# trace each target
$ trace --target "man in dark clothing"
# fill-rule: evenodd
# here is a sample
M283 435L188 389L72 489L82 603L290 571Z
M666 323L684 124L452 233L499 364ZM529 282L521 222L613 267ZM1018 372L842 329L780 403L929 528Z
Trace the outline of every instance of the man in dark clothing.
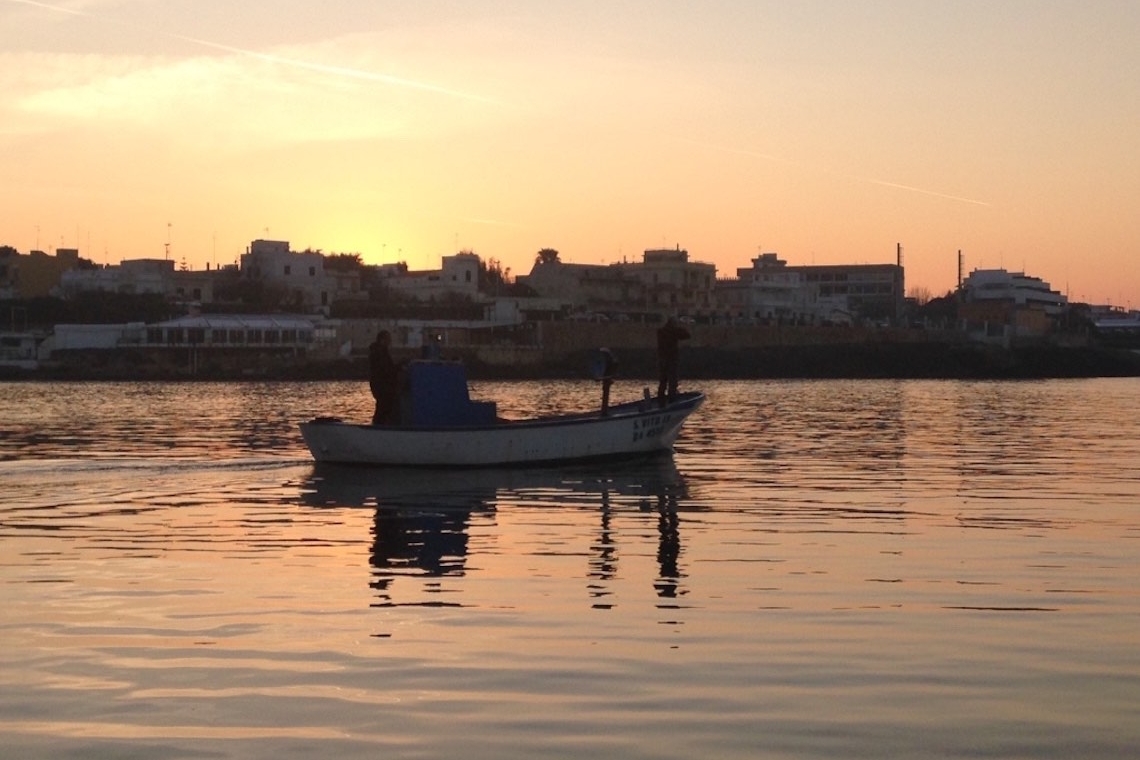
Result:
M690 338L690 333L685 328L678 325L675 319L671 317L657 330L657 348L659 372L659 383L657 393L657 399L662 406L674 399L678 392L679 341Z
M372 425L395 424L398 417L397 410L398 406L400 366L392 358L389 351L391 337L388 331L380 330L369 348L370 390L376 402Z
M616 358L608 348L600 348L597 366L599 372L598 376L602 383L602 397L601 412L602 416L606 416L609 411L610 390L615 378L617 362Z

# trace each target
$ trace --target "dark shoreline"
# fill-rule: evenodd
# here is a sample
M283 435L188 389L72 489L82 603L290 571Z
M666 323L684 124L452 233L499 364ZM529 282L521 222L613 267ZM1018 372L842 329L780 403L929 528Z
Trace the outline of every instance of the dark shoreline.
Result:
M1113 377L1140 377L1140 351L1096 346L1075 347L1041 344L1007 348L968 343L883 343L812 345L772 345L741 348L688 347L682 352L682 376L694 380L729 379L1031 379ZM179 381L366 380L367 368L363 357L322 362L292 357L262 357L239 363L202 362L191 371L183 352L162 354L123 350L119 351L74 352L36 370L0 370L0 381ZM514 365L492 364L480 360L476 352L450 352L444 357L464 360L471 380L548 380L588 378L594 351L578 350L531 363ZM654 351L647 349L618 349L620 379L650 381L656 376Z

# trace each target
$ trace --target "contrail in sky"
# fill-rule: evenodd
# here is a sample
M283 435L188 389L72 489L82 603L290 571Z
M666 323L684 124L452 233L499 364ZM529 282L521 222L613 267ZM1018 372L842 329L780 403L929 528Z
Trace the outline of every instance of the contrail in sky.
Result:
M960 202L988 207L992 205L988 202L906 185L864 176L816 170L826 174L830 174L873 184L932 196ZM689 141L722 151L759 158L764 160L798 166L806 166L800 162L768 154L747 150Z
M986 206L992 206L989 202L966 198L925 189L913 187L905 185L868 177L863 177L855 175L843 175L854 179L893 188L905 190L975 205Z
M298 60L195 38L175 33L158 30L154 31L167 37L200 46L257 59L279 65L335 76L376 82L404 88L420 90L462 99L487 103L498 103L492 99L439 86L375 72ZM36 7L54 12L91 18L99 18L87 12L41 2L34 0L8 0L8 2ZM109 21L105 17L98 20ZM127 26L125 22L115 22Z

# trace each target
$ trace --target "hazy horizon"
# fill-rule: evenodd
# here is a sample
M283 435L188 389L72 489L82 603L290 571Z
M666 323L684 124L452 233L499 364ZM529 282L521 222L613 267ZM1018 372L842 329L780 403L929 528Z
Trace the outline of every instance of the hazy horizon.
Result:
M365 6L345 0L227 3L176 0L0 0L0 145L4 158L0 242L21 250L71 248L98 263L169 256L194 268L233 263L257 237L289 241L295 250L360 253L370 265L405 260L413 270L436 267L441 256L468 249L523 275L540 248L556 248L565 262L639 261L644 249L680 247L729 276L764 250L793 263L891 263L901 243L908 286L940 294L955 286L961 249L966 270L1000 267L1037 276L1074 300L1140 306L1140 273L1131 261L1140 245L1140 225L1128 202L1140 196L1140 151L1133 133L1140 116L1139 4L1124 2L945 2L918 5L882 0L856 5L715 0L701 4L633 0L597 5L574 2L390 2Z

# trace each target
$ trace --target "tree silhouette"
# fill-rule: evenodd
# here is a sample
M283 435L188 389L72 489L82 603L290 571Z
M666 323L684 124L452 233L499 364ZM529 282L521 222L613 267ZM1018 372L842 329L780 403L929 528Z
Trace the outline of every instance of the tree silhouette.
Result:
M544 248L539 250L536 257L536 264L555 264L560 263L559 254L557 250L550 248Z

